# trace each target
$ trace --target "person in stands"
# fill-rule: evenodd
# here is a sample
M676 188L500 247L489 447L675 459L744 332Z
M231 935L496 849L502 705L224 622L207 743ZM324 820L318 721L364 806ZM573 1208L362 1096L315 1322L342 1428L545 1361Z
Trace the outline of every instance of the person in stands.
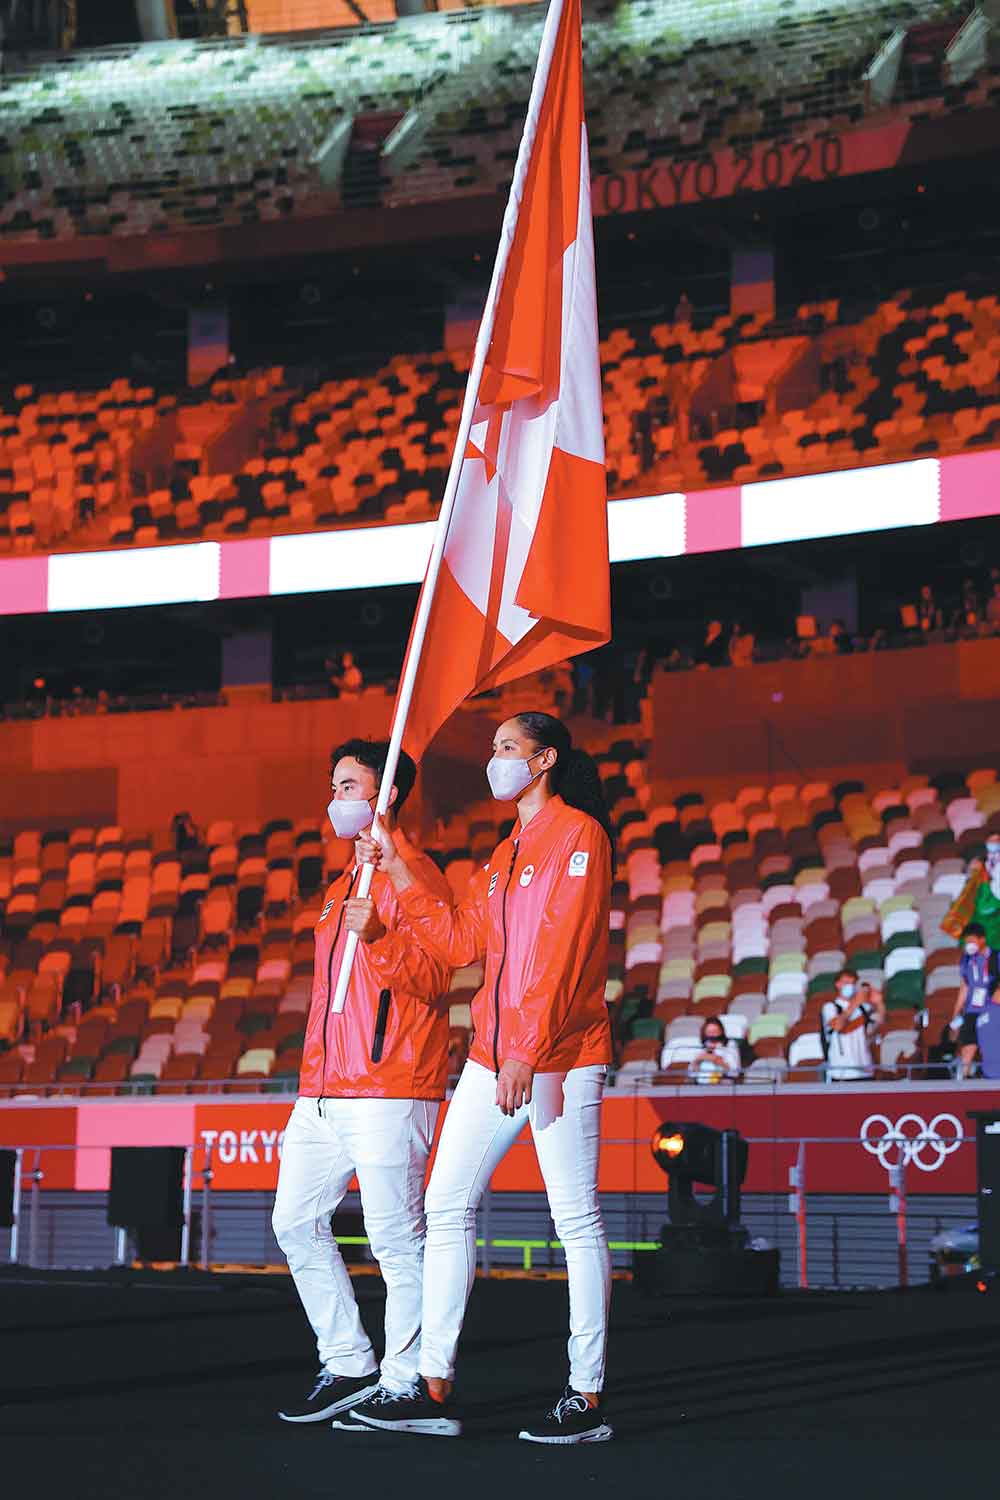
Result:
M312 1000L306 1030L299 1092L284 1137L272 1225L317 1341L320 1370L310 1389L278 1413L286 1422L309 1423L337 1417L382 1388L393 1393L408 1390L416 1378L420 1337L424 1225L422 1201L425 1173L448 1068L448 964L399 935L400 904L388 876L375 872L369 903L386 934L379 947L358 949L343 1012L333 1013L332 1001L347 936L345 910L361 874L357 861L329 887L315 932L315 963ZM386 1285L385 1352L379 1371L330 1222L355 1175L360 1190L365 1230ZM330 820L337 837L353 840L369 828L388 750L388 744L353 739L333 750ZM401 754L386 823L401 865L447 910L450 889L435 865L403 834L396 819L416 780L413 761Z
M994 584L986 606L986 620L990 630L994 633L1000 632L1000 582Z
M726 1081L737 1081L742 1070L737 1042L728 1040L720 1017L710 1015L702 1024L700 1035L701 1051L692 1058L688 1070L691 1081L701 1084L716 1084Z
M982 1077L990 1079L1000 1079L1000 987L992 991L989 1005L978 1014L976 1021L976 1034Z
M184 811L175 814L172 823L175 848L177 853L183 853L191 849L197 848L199 844L199 834L190 812Z
M1000 952L1000 833L989 831L986 837L984 858L971 860L966 882L941 923L941 928L957 941L970 942L967 933L972 923L984 931L987 948Z
M953 1016L949 1027L957 1047L959 1076L965 1078L970 1076L978 1045L977 1023L986 1011L1000 983L1000 955L989 946L985 926L978 921L967 924L963 934L964 952L960 960L960 983Z
M966 577L962 582L960 594L960 600L956 623L960 628L975 629L979 624L982 610L980 598L974 580Z
M707 624L705 639L694 658L696 667L718 667L728 664L727 643L724 638L722 622L714 618Z
M857 971L845 967L837 977L834 999L825 1003L821 1010L821 1034L825 1056L827 1081L855 1081L871 1078L875 1069L870 1039L884 1023L885 1009L882 995L868 983L860 983Z
M919 630L926 634L941 627L942 619L942 613L936 603L931 584L923 584L920 589L916 609Z
M356 663L354 655L351 651L346 651L342 654L340 673L332 679L341 698L357 698L360 694L364 685L364 680L361 672Z
M529 1123L557 1234L566 1255L570 1302L569 1384L550 1409L518 1432L527 1441L560 1445L604 1441L613 1436L602 1412L610 1285L610 1259L597 1190L601 1098L612 1047L605 999L612 860L610 828L597 769L590 757L573 748L567 727L546 713L524 711L499 726L485 775L495 799L516 803L517 820L454 911L405 865L392 832L376 827L360 852L378 862L395 889L409 933L427 954L455 967L483 959L486 979L473 1004L474 1040L445 1120L426 1200L428 1226L419 1382L399 1400L374 1398L356 1409L355 1419L384 1430L453 1436L462 1430L452 1397L456 1352L476 1266L476 1208L497 1166ZM375 956L385 940L378 915L368 902L354 901L347 920Z
M729 639L727 650L730 664L735 667L745 667L753 664L755 645L755 637L752 631L744 630L740 622L734 622Z
M852 654L854 648L852 639L847 630L845 622L838 618L832 621L829 632L829 637L832 643L831 649L834 654Z

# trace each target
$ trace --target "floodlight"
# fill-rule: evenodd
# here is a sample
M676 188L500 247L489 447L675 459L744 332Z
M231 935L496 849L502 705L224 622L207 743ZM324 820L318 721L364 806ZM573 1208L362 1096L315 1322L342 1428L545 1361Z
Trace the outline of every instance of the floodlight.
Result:
M748 1156L747 1142L735 1131L720 1131L700 1123L666 1121L653 1134L651 1148L654 1158L669 1179L668 1200L671 1224L734 1224L739 1221L740 1189L745 1176ZM699 1203L694 1194L695 1183L716 1188L715 1196L706 1203Z
M635 1280L640 1289L658 1295L773 1295L778 1289L779 1251L749 1241L748 1231L740 1223L740 1189L747 1170L748 1144L736 1130L718 1130L697 1122L666 1120L657 1127L651 1139L652 1156L668 1178L668 1222L662 1226L659 1248L636 1249L634 1263ZM694 1195L696 1184L715 1191L705 1202Z

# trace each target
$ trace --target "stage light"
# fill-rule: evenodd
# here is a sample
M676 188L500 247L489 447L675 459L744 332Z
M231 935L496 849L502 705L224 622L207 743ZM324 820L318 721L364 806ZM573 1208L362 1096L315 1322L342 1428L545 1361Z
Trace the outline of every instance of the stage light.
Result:
M980 1279L975 1284L977 1292L984 1294L988 1291L988 1285L984 1280Z
M653 1134L651 1148L654 1159L669 1178L668 1199L671 1222L675 1224L712 1223L735 1224L739 1219L740 1189L745 1173L748 1155L748 1145L736 1131L722 1132L696 1122L667 1122L662 1123ZM714 1197L706 1204L699 1203L694 1194L695 1183L717 1188Z
M772 1295L778 1288L779 1258L777 1249L750 1244L748 1232L740 1223L740 1190L747 1170L748 1144L735 1129L721 1131L697 1122L666 1121L660 1124L651 1137L651 1153L668 1180L667 1204L669 1221L662 1226L659 1248L635 1252L634 1271L639 1287L656 1294ZM695 1194L696 1184L715 1191L700 1200Z
M684 1150L684 1138L682 1134L676 1133L665 1135L659 1131L654 1137L653 1152L659 1164L661 1155L665 1155L671 1161L679 1156Z

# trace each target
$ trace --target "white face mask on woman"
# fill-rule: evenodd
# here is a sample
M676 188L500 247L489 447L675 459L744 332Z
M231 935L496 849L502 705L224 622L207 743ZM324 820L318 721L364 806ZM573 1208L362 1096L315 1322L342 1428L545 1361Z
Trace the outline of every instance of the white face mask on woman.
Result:
M497 800L505 801L516 800L542 772L531 773L529 759L499 757L494 755L487 764L486 775L493 797ZM544 752L538 751L532 758Z
M372 824L374 815L370 800L354 799L335 799L328 804L327 813L334 831L338 838L353 840Z
M853 998L856 992L856 984L852 981L845 981L840 985L839 990L840 995L846 999Z

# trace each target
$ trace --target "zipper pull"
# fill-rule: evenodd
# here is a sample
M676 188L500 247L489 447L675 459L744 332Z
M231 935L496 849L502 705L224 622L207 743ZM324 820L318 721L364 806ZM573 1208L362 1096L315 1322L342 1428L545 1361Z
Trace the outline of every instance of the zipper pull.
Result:
M371 1051L371 1058L373 1063L379 1063L382 1057L389 1010L391 999L391 992L389 988L381 990Z

